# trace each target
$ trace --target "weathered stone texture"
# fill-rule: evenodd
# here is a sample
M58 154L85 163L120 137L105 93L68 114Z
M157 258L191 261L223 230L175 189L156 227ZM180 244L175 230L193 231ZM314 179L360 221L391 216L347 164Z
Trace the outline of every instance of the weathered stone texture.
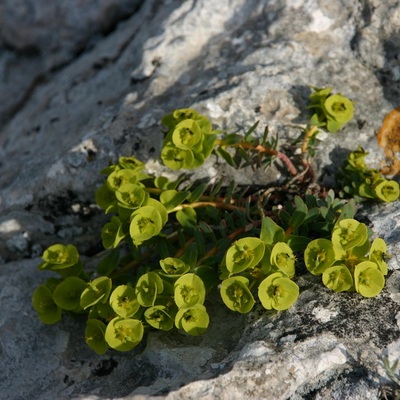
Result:
M400 105L399 29L400 7L398 0L286 0L204 0L88 1L5 0L0 3L0 257L0 371L0 397L15 400L23 398L96 400L121 399L373 399L394 397L394 387L383 367L382 356L388 355L391 362L400 357L400 276L398 262L400 255L400 203L365 207L360 214L378 236L385 238L392 256L386 289L375 299L363 299L355 294L335 294L320 285L319 278L300 273L301 296L295 306L285 313L267 313L258 308L245 318L226 311L217 296L211 310L212 326L204 336L193 338L174 332L166 334L150 333L146 341L129 355L110 351L104 356L95 356L83 342L83 319L67 319L55 326L42 326L30 306L32 291L45 277L34 268L44 247L56 242L74 242L85 257L99 250L98 232L105 218L94 205L94 191L103 179L98 171L120 155L135 154L156 171L160 168L156 161L161 143L160 118L172 109L191 106L208 115L219 127L245 129L258 120L283 142L299 135L298 124L304 124L310 86L331 86L356 101L356 118L337 135L324 135L315 161L320 180L329 183L348 151L360 144L371 154L366 161L378 167L384 156L374 136L386 112ZM198 173L213 178L227 173L214 159ZM277 177L277 170L266 176L234 176L247 181L270 180Z

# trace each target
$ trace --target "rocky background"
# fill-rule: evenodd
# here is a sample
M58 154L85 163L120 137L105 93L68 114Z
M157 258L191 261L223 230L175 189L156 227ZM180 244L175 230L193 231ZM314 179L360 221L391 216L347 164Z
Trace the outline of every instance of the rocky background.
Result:
M94 204L94 192L103 179L98 171L120 155L134 154L155 169L161 142L160 117L176 108L192 107L209 116L221 128L247 129L258 119L283 141L300 133L293 125L306 123L306 104L311 86L331 86L356 101L356 117L340 133L324 137L316 160L321 181L328 182L348 152L361 144L370 154L367 161L378 166L383 157L374 137L385 114L400 104L400 3L394 0L97 0L2 0L0 6L0 399L77 399L81 400L136 399L394 399L399 388L388 376L382 361L387 356L392 364L400 355L400 243L400 202L363 207L359 215L390 246L390 273L385 290L376 298L366 300L355 294L333 294L310 275L299 278L302 293L296 305L285 313L267 313L258 308L245 318L226 311L216 298L209 333L195 338L173 332L166 334L150 333L142 346L127 354L110 351L97 357L83 342L83 320L65 319L59 324L49 327L40 323L30 305L33 289L45 279L35 268L43 249L56 242L74 243L86 257L99 251L99 231L105 218ZM223 174L217 165L209 165L204 172L213 177Z

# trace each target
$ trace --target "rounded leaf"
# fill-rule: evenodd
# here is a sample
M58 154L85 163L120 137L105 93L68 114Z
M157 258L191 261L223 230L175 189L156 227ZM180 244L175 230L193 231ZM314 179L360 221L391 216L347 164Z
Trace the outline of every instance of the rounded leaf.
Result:
M226 306L233 311L236 311L243 314L250 312L255 302L253 296L250 291L248 287L249 282L247 278L240 276L236 276L234 277L228 278L222 281L220 291L222 299Z
M251 269L255 267L261 260L263 256L265 249L264 243L261 239L253 237L247 237L238 240L234 242L226 252L226 267L230 273L235 274L243 271L247 269Z
M134 319L127 319L120 317L116 317L109 322L106 328L105 333L105 339L108 345L112 348L119 351L130 351L139 344L143 337L144 331L143 325L140 320Z
M87 287L87 283L81 279L76 277L68 277L58 284L54 291L53 296L54 302L62 309L72 311L81 309L80 302L80 298L82 293Z
M258 296L264 308L268 310L274 309L277 310L285 310L291 307L297 299L299 295L299 288L297 284L288 278L283 276L280 272L277 272L264 279L260 284L258 290Z
M33 294L32 300L32 304L34 309L38 314L39 319L46 324L53 324L59 321L62 315L62 311L60 307L54 302L52 293L48 287L44 285L39 285L35 290Z
M180 308L183 307L190 307L196 304L202 304L204 303L206 291L205 290L205 285L200 277L192 273L188 273L183 275L175 282L174 287L174 296L176 305Z
M368 239L368 229L366 225L357 221L354 219L343 219L336 224L332 233L332 241L333 245L346 251L353 248L357 246L362 246Z
M107 178L107 185L109 189L115 192L116 191L120 189L120 187L126 184L135 184L137 180L137 174L134 170L130 169L117 169L112 172L111 172Z
M388 271L388 267L386 262L385 259L388 258L388 254L386 253L387 249L387 246L384 240L380 238L377 238L372 242L371 247L369 253L369 260L376 263L377 264L379 269L382 273L383 275L387 275Z
M139 310L140 306L136 296L135 289L128 285L118 285L113 291L110 296L109 302L112 308L116 314L122 317L127 318L131 317Z
M56 270L66 268L78 263L79 259L79 254L75 246L71 245L55 244L46 249L43 254L42 259L47 263L52 265L51 269Z
M342 125L349 121L353 117L354 109L353 102L347 98L339 94L331 95L327 97L324 103L324 109L328 117L330 117L334 120L342 124Z
M135 287L135 291L139 304L145 307L153 306L156 299L157 295L163 292L164 287L163 282L159 275L155 272L148 272L140 277Z
M189 169L193 168L194 160L194 156L192 150L188 150L180 149L171 143L169 144L165 144L162 149L161 154L161 158L165 166L173 170L185 169Z
M181 149L188 150L194 147L197 143L201 141L202 137L203 137L202 132L197 122L192 119L186 119L181 122L177 124L172 134L172 140L175 145L176 146Z
M109 296L111 291L112 285L112 280L105 276L101 276L88 283L86 289L82 293L80 299L80 305L84 310L98 303L103 303L107 302Z
M377 264L371 261L365 261L356 265L354 272L354 277L355 287L356 291L365 297L373 297L379 294L383 288L385 283L385 279L382 273L379 269Z
M325 269L322 278L322 280L325 286L336 292L341 292L349 290L353 287L353 279L351 274L348 268L344 265L336 265Z
M159 234L163 226L162 222L162 218L159 211L155 208L151 206L143 206L137 210L132 214L133 218L130 224L130 235L133 241L137 245L139 245L150 238Z
M209 316L204 306L200 304L197 304L188 308L181 308L177 313L175 317L175 324L178 329L182 329L190 335L197 336L204 333L207 329L209 325Z
M283 242L278 242L273 246L271 253L271 264L276 267L288 277L290 278L294 276L295 270L295 257L293 252L289 245Z
M159 262L161 267L166 274L171 275L180 275L184 274L189 271L191 265L187 265L185 262L178 258L171 257L167 257Z
M159 330L168 331L172 329L174 325L174 320L168 311L167 307L162 305L156 305L158 306L153 306L147 309L144 314L147 323L151 326Z
M112 248L116 248L126 235L123 231L123 226L121 221L117 216L113 216L110 222L106 223L103 227L101 233L102 243L105 249Z
M120 186L115 193L117 199L120 206L126 208L133 209L137 209L146 202L149 196L147 192L143 188L143 187L137 184L127 183Z
M322 274L325 269L329 267L335 262L336 258L334 248L332 242L326 239L321 238L311 241L307 246L304 252L304 258L305 264L308 270L314 275L318 275Z
M105 339L104 334L105 336L106 325L101 321L97 319L88 319L86 323L85 334L85 340L88 346L98 354L101 355L105 353L108 349L108 345Z
M395 201L399 198L400 192L399 185L396 181L383 179L374 189L374 192L379 199L386 202L391 202Z

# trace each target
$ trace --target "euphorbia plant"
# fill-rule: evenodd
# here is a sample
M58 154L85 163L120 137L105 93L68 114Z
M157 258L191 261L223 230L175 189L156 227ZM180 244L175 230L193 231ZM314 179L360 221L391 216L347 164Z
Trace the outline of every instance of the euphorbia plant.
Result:
M287 169L286 180L272 187L244 188L232 182L189 182L184 174L174 180L149 174L144 164L133 156L123 157L102 171L107 177L96 193L96 203L110 218L101 231L100 239L106 251L94 271L86 270L74 245L55 244L45 251L39 269L52 271L59 276L50 278L33 293L33 306L44 323L53 324L69 313L88 314L85 336L86 343L96 352L102 354L110 348L120 351L128 351L136 347L148 329L167 331L175 328L191 335L200 335L206 331L210 322L207 300L210 292L217 291L228 309L241 314L250 312L258 301L267 310L283 311L292 306L300 295L296 272L298 263L303 260L310 274L321 275L324 285L336 292L355 291L366 297L376 296L382 289L388 269L386 262L386 244L381 238L370 242L367 226L355 220L356 201L337 198L333 190L322 191L320 195L307 193L311 164L304 158L279 150L277 140L268 138L268 128L260 136L256 132L258 122L243 134L227 133L214 129L211 121L205 116L190 108L173 111L161 120L166 129L160 158L167 168L181 171L200 167L213 153L235 168L266 168L277 161ZM303 155L310 152L310 140L315 141L319 129L337 132L353 115L353 105L350 100L328 89L316 89L310 97L310 107L314 112L306 130L302 147ZM398 188L378 178L369 183L377 198L388 202L398 195ZM358 173L368 184L361 150L349 156L347 172ZM369 194L371 190L360 186L360 192Z

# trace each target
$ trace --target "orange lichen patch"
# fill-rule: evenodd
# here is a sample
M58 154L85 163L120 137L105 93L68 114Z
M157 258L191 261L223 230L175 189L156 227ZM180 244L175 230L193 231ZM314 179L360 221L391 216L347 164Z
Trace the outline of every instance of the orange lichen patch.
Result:
M398 174L400 171L400 161L397 157L396 153L400 152L400 106L386 115L383 121L383 123L377 135L377 139L378 145L384 148L386 159L387 157L387 165L384 166L381 171L384 174Z

